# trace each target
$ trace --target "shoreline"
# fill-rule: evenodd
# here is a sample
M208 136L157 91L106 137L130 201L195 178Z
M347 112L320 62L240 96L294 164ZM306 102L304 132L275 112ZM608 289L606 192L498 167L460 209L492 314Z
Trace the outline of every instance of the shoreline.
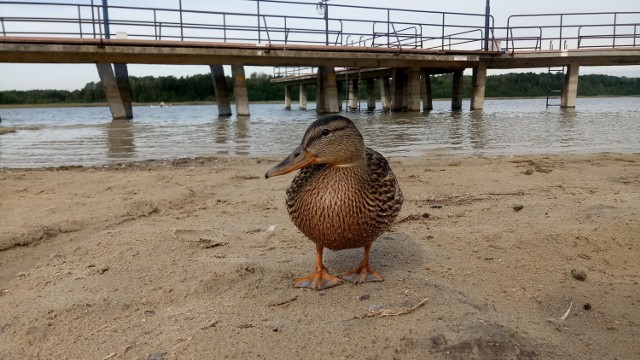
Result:
M639 358L640 313L636 312L640 287L639 253L640 154L606 153L579 155L466 156L431 153L424 156L388 158L406 199L394 227L374 242L370 262L386 281L359 285L344 284L321 292L291 288L291 280L313 270L314 246L289 221L284 200L292 175L265 180L263 173L281 159L276 157L229 156L145 161L119 166L83 168L0 169L0 264L0 355L3 359L38 358L146 358L153 353L168 358L199 358L213 353L226 358L266 357L349 358L565 358ZM325 264L333 275L350 269L360 261L362 249L325 252ZM330 346L317 346L319 332Z

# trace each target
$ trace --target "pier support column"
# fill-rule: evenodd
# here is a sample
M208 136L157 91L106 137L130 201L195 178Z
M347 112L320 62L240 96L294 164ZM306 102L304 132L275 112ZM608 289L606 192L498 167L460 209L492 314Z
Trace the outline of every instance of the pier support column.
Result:
M307 108L307 91L306 84L300 84L299 87L299 106L300 110L306 110Z
M376 105L375 88L375 79L367 79L366 81L367 97L367 110L370 111L375 110Z
M349 93L348 111L354 111L358 110L358 106L359 82L357 79L351 79L348 85Z
M452 96L452 101L451 110L462 110L462 100L463 78L463 70L458 70L453 73Z
M407 86L406 101L407 111L420 111L420 92L421 88L420 81L420 69L409 69L408 73Z
M381 91L381 95L382 111L390 111L391 109L391 85L390 78L387 76L383 76L380 80Z
M231 65L232 73L234 90L234 94L236 106L236 112L238 116L250 116L249 106L249 102L244 69L243 65Z
M394 68L393 84L393 88L392 111L401 111L406 108L405 101L405 91L407 80L407 68Z
M128 75L127 64L113 64L113 68L110 63L96 63L98 72L104 88L105 93L112 115L113 120L129 120L133 118L131 101L132 97Z
M289 85L285 85L285 110L290 110L291 108L292 97L291 96L291 86Z
M423 71L422 74L421 84L422 96L422 101L423 111L428 111L433 110L433 104L432 100L433 100L430 75L427 71Z
M472 83L472 90L471 99L470 110L482 110L484 105L485 92L486 82L487 66L485 62L480 62L473 68Z
M318 83L317 90L317 100L316 111L318 114L335 113L339 113L339 97L337 84L335 70L332 66L320 66L318 69L318 74L317 79Z
M567 66L567 72L565 76L562 94L561 101L561 108L575 108L576 104L577 91L578 85L579 69L579 65L575 64L571 64Z
M218 116L232 116L229 94L229 92L226 81L223 66L221 65L210 65L212 79L214 87L214 92L215 92L218 110Z

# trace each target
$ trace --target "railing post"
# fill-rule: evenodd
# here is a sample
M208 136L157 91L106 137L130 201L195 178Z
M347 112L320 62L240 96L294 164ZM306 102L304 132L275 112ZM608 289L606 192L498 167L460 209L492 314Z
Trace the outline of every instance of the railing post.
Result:
M179 0L179 9L180 27L181 41L184 41L183 26L183 17L182 4L182 0Z
M257 7L257 13L258 31L258 43L261 43L261 31L260 12L260 0L258 0L256 1Z
M560 35L559 41L559 45L561 51L562 49L562 42L563 36L562 38L563 28L563 14L560 14L560 30L559 37Z
M616 42L616 37L617 19L617 13L614 13L614 17L613 32L613 48L615 48Z
M442 13L442 32L441 32L442 37L442 41L441 50L445 50L445 13Z
M91 0L91 12L92 24L93 34L93 38L96 38L95 20L95 9L94 0Z
M105 34L104 35L105 39L110 39L110 29L109 25L108 6L108 0L102 0L103 12L104 30Z
M80 38L83 38L82 27L82 21L80 5L77 5L78 12L79 28L79 32Z
M485 17L485 29L484 46L484 50L487 51L489 50L489 27L490 7L490 0L486 0Z

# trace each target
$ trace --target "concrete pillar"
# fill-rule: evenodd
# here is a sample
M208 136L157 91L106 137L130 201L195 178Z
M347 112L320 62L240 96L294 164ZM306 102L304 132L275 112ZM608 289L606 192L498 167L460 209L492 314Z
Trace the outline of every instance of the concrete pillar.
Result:
M210 65L212 79L214 87L214 92L215 92L219 116L230 116L232 115L229 95L229 91L227 85L224 72L223 65Z
M116 64L112 67L110 63L96 63L97 69L104 88L105 93L112 115L113 120L128 120L133 119L131 99L132 97L129 83L127 67L126 64Z
M358 110L359 87L359 83L358 79L354 79L350 80L348 85L349 93L349 99L348 108L350 111L354 111Z
M561 108L575 108L576 104L577 91L578 85L579 69L579 65L575 64L571 64L567 66L567 73L566 71L564 82L561 100Z
M243 65L231 65L233 81L235 102L236 104L236 114L239 116L250 116L249 106L249 102L244 69Z
M405 68L396 68L393 72L393 93L392 106L391 111L401 111L405 109L405 91L407 79L406 78L407 72Z
M338 96L337 100L338 104L338 110L340 113L343 109L343 100L345 97L345 86L346 82L342 82L338 81L336 87L337 85L337 92Z
M420 69L410 69L407 74L408 76L407 80L406 95L405 93L406 105L407 111L420 111L420 92L421 88L420 81Z
M430 75L427 71L423 71L422 74L421 84L422 96L422 101L423 111L428 111L433 110L433 100L431 84Z
M480 62L473 68L472 83L472 88L471 101L470 110L482 110L484 103L486 82L487 66L486 62Z
M300 110L306 110L307 108L307 91L306 84L300 84L299 87L299 104Z
M291 108L292 97L291 96L291 86L289 85L285 85L285 110L290 110Z
M366 81L367 97L367 110L370 111L375 110L376 105L375 86L375 79L367 79Z
M391 109L391 87L390 78L387 76L383 76L380 81L381 91L381 95L382 111L390 111Z
M451 110L462 110L462 100L463 78L463 70L458 70L453 73L452 96L452 103Z
M318 83L317 92L317 102L316 111L318 114L335 113L339 113L339 97L337 84L335 70L332 66L320 66L318 69L318 74L317 79Z

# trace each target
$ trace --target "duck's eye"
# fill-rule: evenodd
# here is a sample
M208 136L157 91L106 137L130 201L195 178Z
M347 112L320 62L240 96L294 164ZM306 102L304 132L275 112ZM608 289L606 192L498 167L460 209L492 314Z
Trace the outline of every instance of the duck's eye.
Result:
M322 136L327 136L332 132L328 129L323 129L321 133Z

